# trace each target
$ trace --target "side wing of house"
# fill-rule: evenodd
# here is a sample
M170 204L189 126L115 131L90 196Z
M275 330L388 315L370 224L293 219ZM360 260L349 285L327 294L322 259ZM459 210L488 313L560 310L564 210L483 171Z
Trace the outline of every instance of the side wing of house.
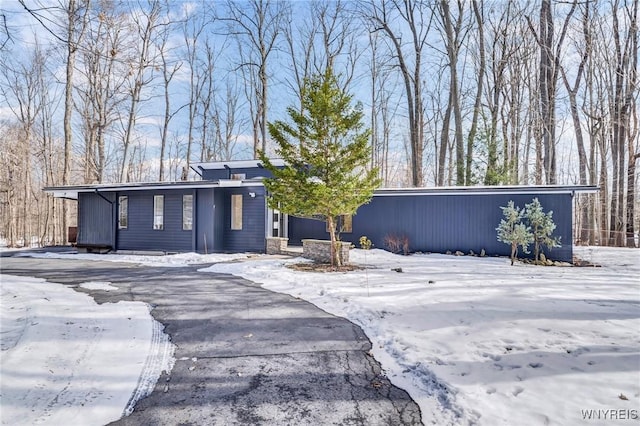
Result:
M517 194L499 193L416 195L395 195L375 196L369 204L360 207L352 219L352 231L340 234L342 240L351 242L358 247L358 239L364 235L372 241L375 247L385 248L385 239L389 237L407 237L410 251L431 252L440 253L461 251L467 255L471 250L479 254L483 249L487 255L497 255L506 256L510 255L510 247L498 241L496 229L502 217L500 206L506 206L509 200L522 207L537 196L546 211L553 210L553 219L557 227L554 235L561 237L562 246L545 253L553 260L572 261L572 196L570 192L563 193ZM289 244L296 245L304 238L328 239L324 222L289 217Z

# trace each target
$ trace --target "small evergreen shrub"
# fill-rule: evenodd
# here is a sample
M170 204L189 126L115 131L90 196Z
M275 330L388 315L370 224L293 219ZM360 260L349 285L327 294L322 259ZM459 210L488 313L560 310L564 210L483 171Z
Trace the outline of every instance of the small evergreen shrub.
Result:
M522 221L525 211L515 206L513 201L509 201L507 207L501 207L504 217L497 228L498 234L497 236L498 240L511 246L511 266L517 258L518 246L521 246L524 253L529 253L528 247L533 241L533 235L529 227L520 222Z
M368 250L370 250L372 246L372 244L371 240L369 240L367 236L361 236L359 240L359 242L361 249Z
M496 229L498 233L497 237L499 241L503 242L511 246L511 262L512 266L517 256L518 246L522 247L524 253L529 253L528 248L532 242L534 245L534 263L539 264L540 262L541 249L544 245L550 249L554 247L560 247L560 238L551 236L556 227L552 219L552 211L545 213L538 199L534 198L531 203L525 205L525 209L515 206L513 201L510 201L506 207L500 207L503 211L504 217Z
M534 198L531 203L525 205L525 216L532 232L534 245L534 259L536 263L540 262L541 247L545 246L551 249L555 247L561 247L560 241L560 237L552 237L553 231L557 228L552 219L553 211L545 213L538 199Z

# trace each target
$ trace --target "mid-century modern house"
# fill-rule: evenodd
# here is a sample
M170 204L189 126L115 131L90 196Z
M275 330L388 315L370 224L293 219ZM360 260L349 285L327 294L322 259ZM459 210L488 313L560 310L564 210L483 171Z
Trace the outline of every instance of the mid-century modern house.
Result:
M79 247L119 250L147 250L169 252L265 252L267 237L287 237L290 245L300 245L303 239L329 239L324 222L289 216L268 207L262 179L271 175L257 160L195 163L190 166L202 179L198 181L147 183L102 184L44 188L46 192L58 197L78 200L78 230L77 243ZM496 229L502 217L502 207L511 200L522 207L537 197L546 211L553 210L553 219L557 227L554 235L561 236L562 247L546 254L554 260L572 261L573 199L576 193L598 191L594 186L510 186L506 187L475 187L378 189L369 204L361 206L354 216L341 218L341 239L358 245L359 238L365 234L377 248L385 248L385 236L407 237L410 251L445 253L459 251L509 256L510 248L496 239ZM283 161L275 160L275 165L284 166Z

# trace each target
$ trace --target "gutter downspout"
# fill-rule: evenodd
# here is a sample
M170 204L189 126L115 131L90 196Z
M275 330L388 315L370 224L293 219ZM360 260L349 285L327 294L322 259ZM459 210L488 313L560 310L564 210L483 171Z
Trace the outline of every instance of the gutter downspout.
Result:
M112 205L115 203L104 196L99 192L97 188L94 191L95 194L99 196L106 201Z

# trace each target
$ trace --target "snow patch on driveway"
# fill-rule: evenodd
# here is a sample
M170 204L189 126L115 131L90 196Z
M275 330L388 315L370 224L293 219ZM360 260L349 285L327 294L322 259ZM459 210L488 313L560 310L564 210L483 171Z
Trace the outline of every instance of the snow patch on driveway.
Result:
M90 282L85 282L80 284L79 286L86 289L91 290L113 291L118 290L118 287L112 286L110 282L92 281L88 281Z

